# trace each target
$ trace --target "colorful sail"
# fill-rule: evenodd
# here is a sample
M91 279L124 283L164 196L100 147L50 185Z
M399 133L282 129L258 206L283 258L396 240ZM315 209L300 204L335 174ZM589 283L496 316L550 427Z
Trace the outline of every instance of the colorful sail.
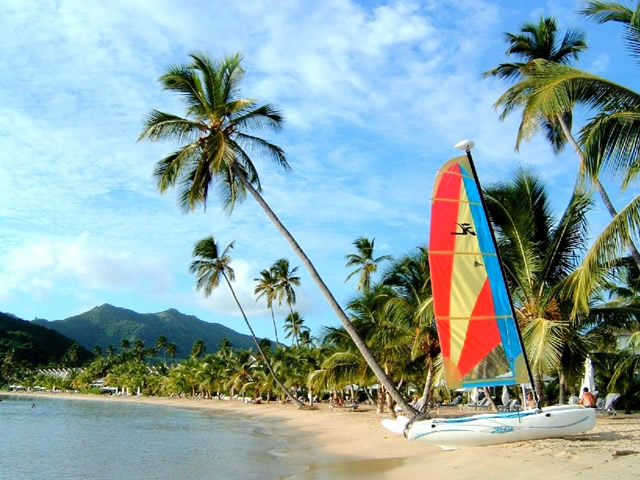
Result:
M432 203L429 254L435 316L439 335L447 383L450 388L516 384L530 382L518 332L487 218L469 160L465 155L448 161L439 171L435 181Z

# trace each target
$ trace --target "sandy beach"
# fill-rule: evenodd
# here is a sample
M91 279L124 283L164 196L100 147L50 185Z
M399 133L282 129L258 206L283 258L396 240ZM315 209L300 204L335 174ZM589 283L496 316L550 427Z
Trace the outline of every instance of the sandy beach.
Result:
M89 401L132 402L182 408L212 410L264 420L281 427L288 438L295 439L296 449L301 452L298 462L308 467L307 474L295 478L326 478L327 472L333 472L333 477L366 478L402 479L413 478L449 478L477 474L490 475L494 478L545 479L590 478L624 479L637 478L640 474L640 415L626 415L620 412L614 417L599 416L594 430L584 434L563 438L532 441L454 451L443 451L438 448L416 443L409 443L404 438L387 432L380 424L382 417L375 412L375 408L363 405L356 411L332 409L326 404L318 404L315 410L299 410L293 406L274 403L255 405L235 401L82 395L57 393L37 393L32 396L47 396ZM321 476L313 474L319 468L323 472Z

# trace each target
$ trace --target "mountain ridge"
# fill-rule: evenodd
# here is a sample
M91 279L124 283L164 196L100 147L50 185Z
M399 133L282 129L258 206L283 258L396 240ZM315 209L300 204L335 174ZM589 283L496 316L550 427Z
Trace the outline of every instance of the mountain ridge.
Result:
M250 335L245 335L218 323L206 322L193 315L185 314L174 308L155 313L139 313L132 310L105 303L80 314L59 320L34 319L32 323L54 330L74 340L91 351L96 345L106 350L109 344L119 349L123 338L132 343L136 340L142 340L147 348L154 346L159 336L165 336L168 342L177 344L177 358L188 358L194 340L203 340L209 353L217 351L220 342L227 337L235 348L244 349L255 347L253 340Z

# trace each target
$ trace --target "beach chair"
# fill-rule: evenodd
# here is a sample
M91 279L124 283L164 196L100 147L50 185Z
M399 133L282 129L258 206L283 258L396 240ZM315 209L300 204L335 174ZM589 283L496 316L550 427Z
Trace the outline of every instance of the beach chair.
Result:
M599 399L596 405L597 413L614 416L618 415L616 409L615 411L614 405L621 395L618 393L608 393L604 399ZM603 400L601 407L599 404L599 400Z

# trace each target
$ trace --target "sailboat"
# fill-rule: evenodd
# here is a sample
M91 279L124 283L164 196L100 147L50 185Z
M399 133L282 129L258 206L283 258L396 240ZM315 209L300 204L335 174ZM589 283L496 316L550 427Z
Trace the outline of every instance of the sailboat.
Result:
M453 389L533 384L532 374L515 317L512 301L507 289L494 233L488 221L483 197L471 154L474 143L468 139L454 146L467 153L445 163L436 176L432 200L429 262L432 281L434 311L441 347L445 375L448 387ZM422 420L411 420L406 417L383 421L383 426L396 433L404 433L408 440L437 445L446 450L576 434L588 431L595 426L596 410L568 405L541 408L536 397L537 408L457 417Z

